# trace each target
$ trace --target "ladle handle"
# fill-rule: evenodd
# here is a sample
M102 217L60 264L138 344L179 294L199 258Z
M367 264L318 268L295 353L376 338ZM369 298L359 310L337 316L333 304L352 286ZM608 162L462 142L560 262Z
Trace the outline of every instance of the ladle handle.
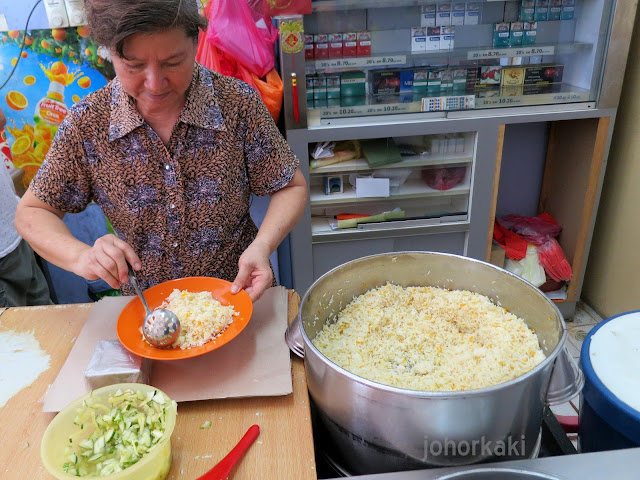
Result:
M151 311L147 303L142 291L140 287L134 270L128 261L127 263L129 279L133 287L140 299L145 309L147 315L151 313Z

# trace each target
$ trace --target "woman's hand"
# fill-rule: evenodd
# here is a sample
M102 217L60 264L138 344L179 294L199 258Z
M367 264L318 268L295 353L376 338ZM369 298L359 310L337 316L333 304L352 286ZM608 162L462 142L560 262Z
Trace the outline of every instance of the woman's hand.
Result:
M94 280L101 278L114 289L119 289L121 284L128 281L128 272L127 261L131 264L135 271L141 269L141 261L131 246L113 234L107 234L97 239L92 247L88 247L81 252L72 271L88 280Z
M270 265L269 258L270 254L269 249L254 241L243 253L238 261L239 271L232 285L231 292L233 294L238 293L243 287L249 295L253 302L257 301L262 295L272 284L273 274Z

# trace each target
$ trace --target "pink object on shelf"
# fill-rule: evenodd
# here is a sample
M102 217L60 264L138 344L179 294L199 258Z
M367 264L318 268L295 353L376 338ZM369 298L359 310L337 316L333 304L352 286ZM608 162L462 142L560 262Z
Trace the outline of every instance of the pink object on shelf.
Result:
M445 191L454 187L464 179L466 172L466 167L440 167L438 168L430 168L422 170L422 177L428 186L437 190Z

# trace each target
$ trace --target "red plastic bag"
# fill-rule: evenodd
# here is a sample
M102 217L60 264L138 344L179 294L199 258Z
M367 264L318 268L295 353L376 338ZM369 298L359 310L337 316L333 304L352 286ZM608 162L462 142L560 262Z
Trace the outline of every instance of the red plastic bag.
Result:
M288 15L295 14L308 14L312 13L312 9L311 0L262 0L264 14L270 16ZM257 0L250 0L253 1Z
M537 247L539 261L544 268L549 277L556 281L569 281L571 278L572 270L557 240L550 238L543 244Z
M466 172L466 167L443 167L439 168L422 169L422 178L429 187L442 191L451 189L464 179Z
M263 16L264 28L258 27L246 0L211 0L208 13L209 25L207 32L207 38L210 43L245 67L252 73L264 78L274 67L275 63L275 55L274 44L278 35L277 29L273 26L269 17Z
M558 225L554 218L546 212L533 217L524 217L516 215L509 215L500 219L500 223L506 228L516 233L529 242L537 246L545 243L548 239L557 237L562 232L562 227Z

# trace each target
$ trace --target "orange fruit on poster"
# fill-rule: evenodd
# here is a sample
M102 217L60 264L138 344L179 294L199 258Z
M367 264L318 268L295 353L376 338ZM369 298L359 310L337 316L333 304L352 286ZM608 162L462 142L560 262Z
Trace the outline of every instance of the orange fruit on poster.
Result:
M11 30L12 31L8 31L8 33L9 37L13 39L17 39L18 38L20 33L19 31Z
M23 83L26 85L30 86L35 84L36 82L36 77L32 75L28 75L23 79Z
M42 47L42 48L47 49L51 48L50 47L50 45L46 40L42 39L40 43Z
M89 77L84 76L84 77L79 78L77 82L80 87L84 89L89 88L91 84L91 81Z
M41 165L42 164L36 163L32 163L28 164L24 164L20 167L26 172L22 180L25 188L29 188L28 187Z
M69 53L69 57L73 57L75 56L75 52L71 51Z
M21 53L21 57L23 58L27 58L28 57L28 53L26 51L22 51Z
M27 98L20 92L16 91L10 91L6 96L6 102L11 109L15 110L20 111L26 108L28 104Z
M61 48L55 48L55 52L59 54L63 51L62 50Z
M27 36L28 37L25 37L24 43L27 45L31 45L33 44L33 40L32 38Z
M34 150L34 154L36 158L40 161L42 161L46 155L49 149L50 145L42 143L37 145Z
M10 61L12 62L10 62L12 66L15 66L17 64L18 60L18 59L19 58L15 57Z
M74 94L73 96L72 94L72 101L75 103L79 102L81 100L81 96L80 98L79 96Z
M17 138L11 146L10 150L11 150L12 155L16 156L27 153L27 151L31 148L32 144L30 139L26 136L22 136Z
M52 35L54 39L58 41L62 41L66 40L67 36L66 30L63 28L56 28L52 29Z
M77 27L77 31L80 37L85 38L89 37L91 32L89 27L85 25L83 25Z
M103 64L104 62L102 58L98 58L97 63L99 64Z
M69 72L66 66L63 62L59 61L53 63L49 70L50 70L51 74L56 75L65 75Z
M52 139L52 133L49 127L41 124L38 124L35 128L35 138L36 142L41 143L50 143Z

